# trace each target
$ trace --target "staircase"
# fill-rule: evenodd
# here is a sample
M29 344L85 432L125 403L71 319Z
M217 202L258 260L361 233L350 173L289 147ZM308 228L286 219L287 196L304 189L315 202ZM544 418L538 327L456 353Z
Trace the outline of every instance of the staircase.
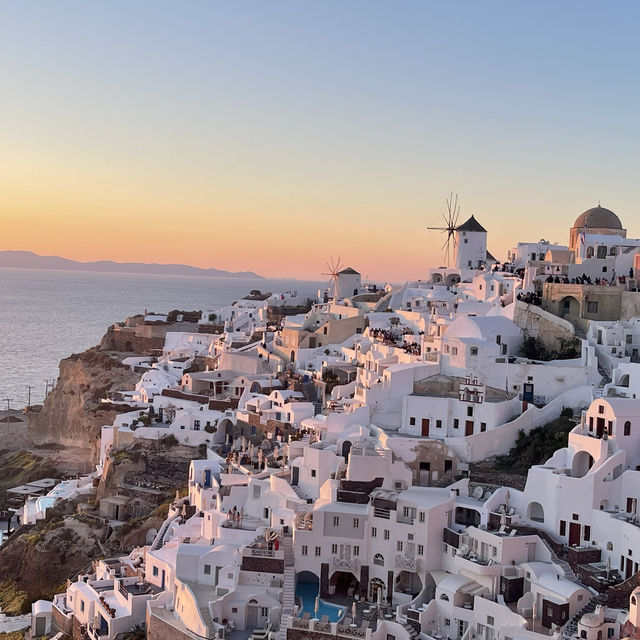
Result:
M294 559L291 534L284 534L282 540L284 555L284 571L282 601L282 613L280 623L279 640L286 640L287 627L290 621L292 611L295 605L295 582Z
M577 577L569 564L565 561L559 558L555 552L552 548L544 538L540 536L540 538L545 546L550 551L553 563L559 566L563 569L565 575L564 577L568 580L579 582Z
M171 518L167 518L164 522L156 536L151 546L151 549L154 550L160 549L164 543L164 538L171 523L181 516L178 514Z
M315 412L316 415L322 412L322 403L318 400L316 387L313 382L309 381L301 382L302 392L306 400L313 403Z
M580 611L575 614L572 618L565 626L562 631L562 636L563 640L570 640L577 632L577 625L582 616L588 613L592 613L598 605L606 606L607 597L606 594L599 594L591 598L591 599Z
M399 622L407 631L411 640L416 639L420 637L420 633L410 622L406 621L407 622Z
M203 621L208 630L207 637L210 638L214 638L216 630L215 625L211 616L210 611L208 605L204 606L200 606L199 608L201 615Z

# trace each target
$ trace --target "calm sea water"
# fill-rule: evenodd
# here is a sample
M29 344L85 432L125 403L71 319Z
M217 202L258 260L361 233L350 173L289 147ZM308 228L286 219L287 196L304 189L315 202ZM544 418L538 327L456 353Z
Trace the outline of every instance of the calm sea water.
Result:
M161 313L174 309L208 309L231 303L254 289L271 292L294 290L312 295L322 283L286 280L226 279L222 278L140 275L10 269L0 269L0 408L6 408L5 398L12 398L11 407L23 407L27 401L27 387L31 386L32 403L41 402L45 395L46 380L53 381L57 378L59 361L72 353L77 353L97 344L109 325L145 310Z

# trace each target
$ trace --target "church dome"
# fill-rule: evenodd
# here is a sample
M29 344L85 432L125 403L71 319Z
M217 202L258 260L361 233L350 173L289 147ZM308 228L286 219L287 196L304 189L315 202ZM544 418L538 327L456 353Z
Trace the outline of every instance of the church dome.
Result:
M599 205L589 209L580 215L575 221L573 227L580 229L584 228L591 229L623 229L621 221L615 213L608 209Z

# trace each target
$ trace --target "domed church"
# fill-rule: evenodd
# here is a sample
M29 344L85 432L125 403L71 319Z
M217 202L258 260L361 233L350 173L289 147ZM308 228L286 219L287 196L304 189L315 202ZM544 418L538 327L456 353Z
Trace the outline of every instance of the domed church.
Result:
M579 247L581 234L617 235L626 238L627 231L623 228L620 220L616 214L610 210L598 204L597 206L589 209L578 216L570 230L569 249L574 250Z

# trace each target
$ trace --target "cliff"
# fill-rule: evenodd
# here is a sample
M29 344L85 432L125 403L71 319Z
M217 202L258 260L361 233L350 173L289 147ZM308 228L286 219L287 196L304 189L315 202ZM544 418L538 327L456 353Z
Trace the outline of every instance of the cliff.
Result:
M29 434L34 443L56 443L69 447L79 448L93 464L97 461L99 456L100 434L102 426L111 424L119 411L111 406L100 402L101 399L111 395L116 391L133 389L140 376L123 364L119 360L108 354L92 348L80 354L75 354L60 361L60 374L54 389L47 397L40 413L34 414L29 423Z

